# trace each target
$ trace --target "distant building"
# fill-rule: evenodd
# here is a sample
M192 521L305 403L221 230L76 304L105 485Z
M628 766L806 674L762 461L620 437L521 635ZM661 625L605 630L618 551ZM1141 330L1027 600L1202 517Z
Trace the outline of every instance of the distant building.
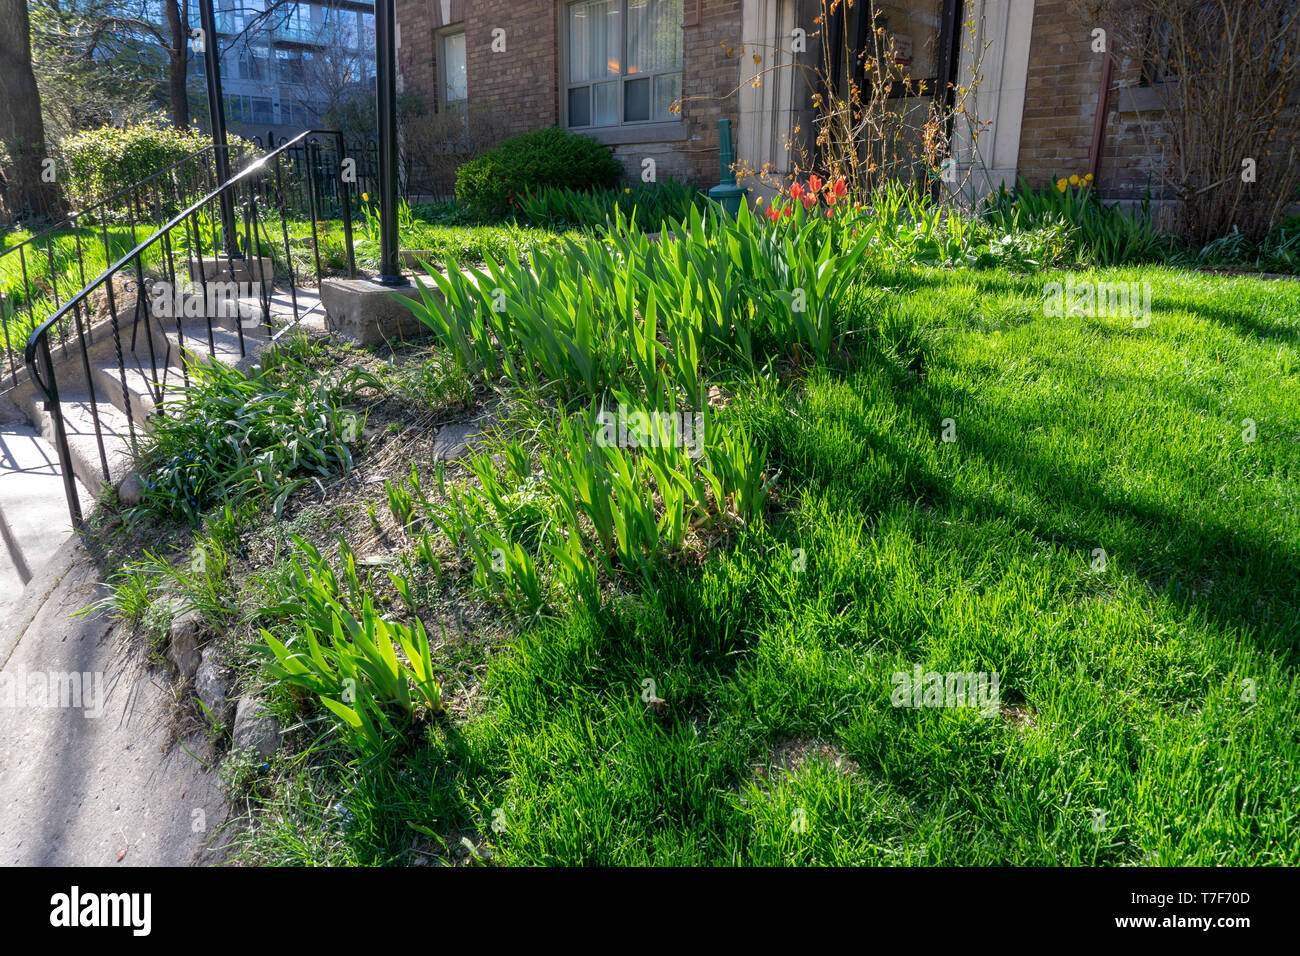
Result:
M246 137L289 137L305 129L322 126L329 109L362 96L373 97L375 81L374 3L361 0L215 0L226 122L230 130ZM199 115L205 113L202 56L190 57L191 95ZM191 6L192 16L197 27L198 12Z

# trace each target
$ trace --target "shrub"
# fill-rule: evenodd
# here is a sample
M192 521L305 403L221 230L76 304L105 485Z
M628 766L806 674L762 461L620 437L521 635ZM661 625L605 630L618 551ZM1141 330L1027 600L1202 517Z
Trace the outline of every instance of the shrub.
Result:
M606 189L613 187L623 169L608 147L594 139L561 128L553 127L522 134L503 141L499 146L478 156L458 168L455 188L456 196L482 213L498 215L508 212L523 194L546 187L555 187L579 190Z
M1300 7L1293 3L1200 3L1187 0L1074 0L1074 8L1113 37L1107 47L1121 72L1131 63L1152 64L1145 72L1159 108L1138 114L1146 140L1160 144L1158 172L1167 195L1181 201L1181 236L1199 247L1231 234L1234 228L1252 240L1261 240L1283 217L1283 210L1300 188L1300 139L1296 134L1300 96L1300 61L1294 49L1300 22ZM1157 66L1178 82L1160 82L1160 75L1151 75Z
M63 140L61 149L66 170L68 198L81 209L183 160L187 156L211 144L210 138L197 130L183 130L161 124L142 123L123 127L106 126L82 132ZM199 185L198 168L182 167L179 185L184 192L192 192ZM252 144L232 134L228 139L233 156L238 152L252 152Z

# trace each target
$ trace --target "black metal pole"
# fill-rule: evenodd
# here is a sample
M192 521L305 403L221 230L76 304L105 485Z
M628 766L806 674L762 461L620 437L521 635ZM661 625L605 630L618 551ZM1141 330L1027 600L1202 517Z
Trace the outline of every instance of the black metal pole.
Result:
M212 138L214 147L216 169L220 185L229 182L230 171L219 60L219 46L212 0L199 0L200 20L202 32L206 82ZM228 189L219 196L219 208L226 254L230 258L243 258L237 246L233 195Z
M378 155L378 181L381 255L378 280L381 284L397 286L408 284L408 280L400 274L397 211L397 189L398 175L396 85L395 0L377 0L375 5L377 89Z

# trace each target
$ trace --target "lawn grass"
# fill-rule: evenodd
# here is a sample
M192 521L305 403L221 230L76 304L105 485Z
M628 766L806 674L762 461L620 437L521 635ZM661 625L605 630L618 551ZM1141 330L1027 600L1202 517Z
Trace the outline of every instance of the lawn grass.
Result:
M129 225L59 229L18 251L14 248L32 237L26 230L17 230L0 237L0 253L13 249L0 257L0 319L12 350L20 354L31 331L114 262L151 234L152 227L146 224L133 231ZM157 264L158 254L146 256L146 267Z
M1256 865L1300 863L1300 686L1296 683L1300 626L1300 285L1152 267L1070 275L1076 280L1149 281L1154 289L1151 326L1137 329L1129 318L1044 315L1041 276L874 266L864 272L846 345L823 368L786 363L777 382L720 381L732 400L716 427L743 424L768 447L778 495L765 520L717 541L698 563L662 563L647 587L525 627L505 641L443 640L436 651L447 680L472 701L464 715L428 727L395 764L363 766L333 742L281 758L257 791L242 848L250 862L384 864L455 858L464 837L477 855L504 864L901 864ZM893 674L923 671L997 672L1002 706L994 717L966 707L893 707Z

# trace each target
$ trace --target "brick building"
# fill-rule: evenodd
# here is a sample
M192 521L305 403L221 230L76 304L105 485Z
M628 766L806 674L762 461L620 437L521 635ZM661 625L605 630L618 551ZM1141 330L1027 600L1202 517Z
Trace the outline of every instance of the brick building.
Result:
M811 129L816 82L806 68L823 61L821 43L850 51L835 68L847 76L857 52L873 41L861 0L825 24L817 23L820 0L395 0L400 31L399 72L403 90L420 94L435 112L467 111L489 127L496 139L531 128L563 124L609 143L634 178L646 157L655 158L659 172L688 177L705 186L718 182L718 118L731 119L738 158L751 168L790 169L788 144ZM876 0L876 8L901 60L930 93L980 77L967 116L983 129L975 142L959 127L952 134L961 179L978 193L1023 178L1033 185L1091 171L1103 196L1137 198L1156 180L1149 122L1157 105L1138 68L1112 72L1073 0ZM899 106L923 116L929 98L919 95Z
M653 0L579 0L573 4L549 0L396 0L400 36L398 64L402 92L420 94L433 110L469 110L500 139L532 128L565 124L610 144L632 174L648 156L655 158L659 175L676 175L706 184L718 182L718 119L738 119L742 0L685 0Z

